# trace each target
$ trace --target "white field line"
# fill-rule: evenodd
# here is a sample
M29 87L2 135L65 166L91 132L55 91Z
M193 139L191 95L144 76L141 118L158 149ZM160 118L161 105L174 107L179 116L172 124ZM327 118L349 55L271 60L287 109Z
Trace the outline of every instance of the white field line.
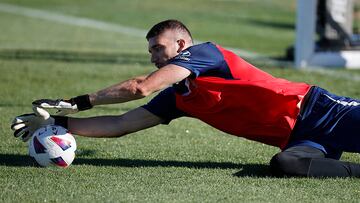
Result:
M123 34L133 36L145 38L146 30L130 27L118 24L101 21L87 18L79 17L52 12L44 10L29 8L10 4L0 3L0 11L13 14L50 21L65 24L78 26L91 28L100 30L105 31L109 31ZM253 58L264 58L264 56L251 52L239 49L233 48L229 48L238 54L244 57ZM201 43L200 41L196 41L196 43Z
M108 31L127 35L132 36L144 38L146 34L146 30L126 26L118 24L101 21L87 18L79 17L52 12L44 10L30 8L14 5L4 3L0 3L0 12L10 13L18 15L50 21L70 25L85 27L96 29L104 31ZM293 62L288 62L278 61L254 52L252 52L236 48L226 47L226 48L243 57L265 61L270 64L282 66L286 66L293 65ZM336 78L341 78L354 81L360 81L360 76L356 76L351 74L341 73L334 71L326 69L306 69L303 71L310 72L314 72L329 76ZM201 43L201 41L195 41L195 43Z
M36 18L49 21L57 22L65 24L92 28L101 30L114 32L138 37L142 37L144 38L146 34L145 30L134 28L106 22L102 21L95 20L87 18L77 17L48 11L30 8L23 7L4 3L0 3L0 11L13 14L20 15L33 18Z

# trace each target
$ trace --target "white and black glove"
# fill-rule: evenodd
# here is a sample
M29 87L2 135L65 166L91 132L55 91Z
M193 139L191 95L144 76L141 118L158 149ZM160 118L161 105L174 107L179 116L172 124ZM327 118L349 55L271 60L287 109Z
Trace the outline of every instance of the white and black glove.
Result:
M90 102L89 95L82 95L69 99L70 100L60 99L53 100L51 99L40 99L32 102L32 103L34 107L38 107L46 109L54 109L58 110L57 115L64 115L76 113L80 111L81 111L93 108Z
M14 136L21 139L21 140L25 142L29 140L37 129L44 126L53 124L58 125L60 125L66 128L67 128L67 117L57 116L50 116L50 115L45 109L37 107L33 107L34 113L26 114L21 115L16 117L15 118L12 122L11 128L14 132Z

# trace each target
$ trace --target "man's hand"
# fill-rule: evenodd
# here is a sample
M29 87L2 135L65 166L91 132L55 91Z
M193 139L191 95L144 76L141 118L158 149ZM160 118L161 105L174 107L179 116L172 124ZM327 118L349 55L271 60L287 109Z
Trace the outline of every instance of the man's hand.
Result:
M34 107L37 107L47 109L56 109L58 115L64 115L76 113L79 111L77 107L77 104L72 100L68 100L58 99L54 100L50 99L40 99L33 102L32 103Z
M52 117L50 115L47 111L43 109L38 107L33 107L34 113L29 114L25 114L18 116L14 119L12 123L11 128L14 132L14 136L19 138L23 141L25 142L29 140L33 134L38 128L55 123L55 119Z
M54 109L58 110L57 114L60 115L64 115L76 113L79 111L86 110L92 108L92 106L89 99L89 95L82 95L68 100L60 99L53 100L51 99L41 99L37 100L32 103L34 107L37 107L47 109Z

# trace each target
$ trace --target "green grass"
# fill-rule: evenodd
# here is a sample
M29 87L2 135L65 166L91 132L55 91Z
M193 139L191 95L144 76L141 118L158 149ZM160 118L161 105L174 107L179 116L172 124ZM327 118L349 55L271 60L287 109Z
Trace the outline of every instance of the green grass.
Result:
M45 97L69 97L91 92L136 75L148 73L153 70L150 64L146 49L146 41L140 38L34 19L0 12L1 35L0 41L0 133L2 140L0 151L0 202L183 202L358 202L360 194L360 181L351 178L339 179L276 178L270 176L268 161L279 149L222 133L195 119L183 118L173 121L169 126L163 125L117 139L93 139L76 136L78 147L76 159L68 169L44 168L34 167L27 154L27 144L13 138L9 123L17 115L31 111L31 101ZM169 17L179 17L191 25L199 40L216 40L230 46L253 50L268 54L279 54L293 38L293 30L281 30L263 25L251 25L260 31L259 36L248 36L246 30L236 29L245 36L236 38L231 36L233 26L249 19L269 19L265 22L293 22L293 5L279 0L267 1L190 1L174 2L182 12L176 12L169 1L93 1L33 1L7 1L13 3L124 24L145 29L158 20ZM343 79L345 77L360 77L360 71L333 70L334 76L285 68L261 68L277 76L296 81L303 81L321 86L339 94L360 98L360 80ZM75 115L81 117L99 115L114 115L122 113L147 102L150 98L123 104L103 106ZM360 162L359 154L345 153L342 159L347 161ZM209 33L208 30L213 30L218 26L224 26L216 33ZM215 5L219 6L213 13L205 12ZM275 34L271 35L264 33L270 30ZM148 18L152 9L156 13ZM236 21L226 23L225 19ZM278 39L283 35L284 41ZM190 10L185 12L186 5Z
M86 17L148 30L153 24L165 19L174 18L184 21L192 31L195 38L199 40L206 41L210 40L226 46L237 47L273 56L283 56L286 48L294 42L295 2L278 0L264 1L236 0L196 0L169 1L165 0L150 0L146 1L138 0L129 1L109 0L104 1L88 0L64 0L60 1L50 0L1 0L1 2L15 3L21 5L55 11L81 17Z

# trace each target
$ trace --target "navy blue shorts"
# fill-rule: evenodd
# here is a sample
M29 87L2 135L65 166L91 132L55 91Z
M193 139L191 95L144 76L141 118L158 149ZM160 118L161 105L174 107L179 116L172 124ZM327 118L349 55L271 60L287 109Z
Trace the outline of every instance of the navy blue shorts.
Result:
M327 155L325 157L339 159L343 151L344 152L355 152L360 153L360 100L335 95L319 87L313 87L311 90L310 95L304 109L299 115L288 145L287 148L297 145L303 145L315 147L323 151Z

